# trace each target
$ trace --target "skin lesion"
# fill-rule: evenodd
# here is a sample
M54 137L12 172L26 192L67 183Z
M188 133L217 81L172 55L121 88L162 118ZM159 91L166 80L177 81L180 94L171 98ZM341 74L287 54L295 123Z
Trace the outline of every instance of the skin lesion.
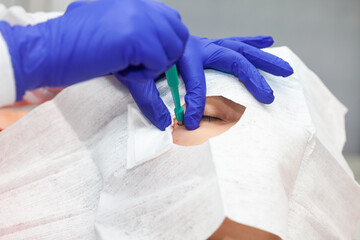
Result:
M237 123L241 118L245 111L245 107L226 98L221 96L211 96L206 98L206 102L203 116L200 122L198 129L190 131L183 125L179 125L175 119L172 127L173 131L173 142L178 145L185 146L190 146L199 145L205 142L209 139L217 136L225 132ZM185 111L186 111L186 106L183 106Z

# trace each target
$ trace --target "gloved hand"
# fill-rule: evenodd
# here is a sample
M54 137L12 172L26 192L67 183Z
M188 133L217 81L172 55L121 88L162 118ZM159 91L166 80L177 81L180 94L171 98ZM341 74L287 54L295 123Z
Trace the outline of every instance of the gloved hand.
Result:
M177 63L177 65L184 81L187 93L185 97L185 101L187 105L184 120L186 127L190 130L198 128L204 111L206 92L206 85L204 73L204 68L211 68L233 74L239 78L258 101L267 104L273 103L274 99L273 91L259 72L257 68L274 75L286 77L292 74L293 70L287 62L273 55L260 50L259 48L270 47L273 43L273 39L269 36L243 37L236 37L213 40L194 36L190 36L182 56ZM152 123L162 130L171 124L171 117L166 107L160 98L157 90L154 81L141 82L132 82L122 79L121 76L117 76L129 89L133 97L142 111Z
M0 22L0 30L8 46L15 74L17 95L17 100L21 100L25 91L46 86L51 87L64 87L99 76L116 72L124 78L134 81L142 81L155 78L172 65L180 58L189 35L187 28L181 21L178 13L174 10L157 1L149 0L100 0L75 2L69 6L67 11L63 16L32 26L17 26L11 27L5 22Z

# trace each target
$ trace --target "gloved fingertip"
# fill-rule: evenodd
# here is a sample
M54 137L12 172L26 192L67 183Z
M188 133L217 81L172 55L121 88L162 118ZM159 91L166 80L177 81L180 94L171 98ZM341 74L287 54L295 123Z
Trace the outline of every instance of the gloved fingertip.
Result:
M253 89L254 90L249 89L257 100L262 103L265 104L270 104L274 102L275 98L274 93L273 95L273 90L267 85L262 86L264 87Z
M194 130L198 128L199 128L199 124L202 116L198 116L197 114L185 114L184 121L184 123L188 130Z
M253 39L248 41L244 41L244 43L246 43L254 47L261 48L266 48L272 46L274 42L274 38L273 40L272 36L265 36L259 35L261 36L257 36Z
M164 130L172 124L172 122L171 117L169 112L163 114L162 115L158 121L157 122L155 126L159 128L162 131L166 131Z
M199 123L196 123L192 121L185 121L184 119L184 123L188 130L197 130L195 129L199 128Z
M261 96L258 100L264 104L270 104L274 102L275 98L273 94L274 93L267 93L269 94L265 94Z
M273 37L271 36L263 36L263 44L269 46L273 45L274 41Z
M186 107L187 105L186 110L184 118L184 123L188 130L194 130L198 128L199 128L199 124L202 118L204 112L206 97L206 92L204 92L200 94L192 94L188 92L185 97Z
M293 74L294 72L293 68L291 66L288 62L285 62L284 71L282 75L282 77L287 77Z
M169 127L172 123L172 121L170 113L166 107L166 106L161 104L159 105L153 105L151 111L143 111L143 112L152 123L154 125L159 129L162 131L165 131L167 127Z
M266 89L263 90L263 94L261 94L262 97L261 102L265 104L271 104L274 100L275 99L273 91L271 87L267 84L265 85Z

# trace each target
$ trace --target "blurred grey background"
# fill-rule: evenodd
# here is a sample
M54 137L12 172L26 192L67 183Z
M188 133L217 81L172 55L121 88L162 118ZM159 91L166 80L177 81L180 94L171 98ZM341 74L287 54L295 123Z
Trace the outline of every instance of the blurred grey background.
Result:
M163 2L179 11L192 34L212 38L231 36L270 35L274 37L276 46L286 45L292 49L322 80L331 91L348 107L349 111L346 117L347 139L344 153L348 155L360 155L360 45L360 0L297 0L275 0L271 1L265 0L224 0L220 1L210 0L163 0ZM15 5L22 5L27 11L64 11L71 0L0 0L0 2L8 6Z

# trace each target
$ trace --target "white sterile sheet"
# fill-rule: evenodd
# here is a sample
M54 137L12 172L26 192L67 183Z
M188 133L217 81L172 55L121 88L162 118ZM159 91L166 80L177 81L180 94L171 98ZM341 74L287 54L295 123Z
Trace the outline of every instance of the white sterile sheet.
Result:
M286 47L266 50L290 62L296 73L286 79L262 73L273 89L276 99L272 105L261 105L234 76L210 70L206 71L208 96L221 95L248 107L239 122L227 132L199 146L181 147L172 144L170 130L161 133L142 116L128 92L117 80L111 77L103 77L67 88L54 99L40 106L0 134L0 239L206 239L218 228L225 217L272 233L284 239L350 239L360 214L360 189L341 153L345 141L344 118L347 109L330 93L317 76L313 73ZM173 105L165 80L157 82L159 92L172 113ZM181 84L180 93L184 96L184 88Z

